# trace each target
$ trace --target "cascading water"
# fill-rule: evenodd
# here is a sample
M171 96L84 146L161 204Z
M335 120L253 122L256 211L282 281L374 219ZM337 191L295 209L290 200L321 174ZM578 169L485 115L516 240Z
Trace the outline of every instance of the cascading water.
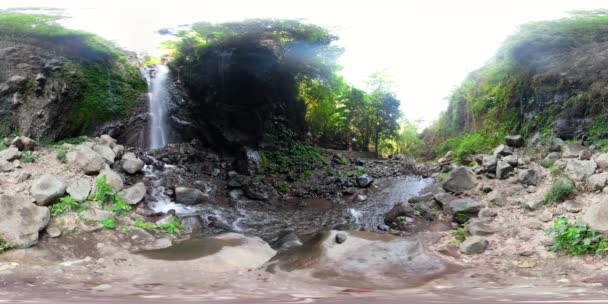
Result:
M167 120L168 104L170 99L170 95L168 91L168 80L169 70L167 66L163 65L156 65L148 70L146 74L149 89L148 98L148 113L149 117L148 126L148 148L153 149L161 148L167 145L168 141L168 136L167 131L168 127Z

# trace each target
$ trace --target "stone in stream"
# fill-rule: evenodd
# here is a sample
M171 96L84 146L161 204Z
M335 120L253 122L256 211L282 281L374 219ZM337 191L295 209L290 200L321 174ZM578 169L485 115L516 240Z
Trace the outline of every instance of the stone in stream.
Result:
M461 252L468 255L477 254L484 252L488 245L488 241L485 239L478 236L471 236L461 243L459 247L460 252Z
M337 244L341 244L347 241L347 235L345 233L339 232L340 233L336 233L335 240Z
M464 167L459 167L454 169L450 175L443 184L444 190L454 193L460 193L474 188L477 183L477 180L474 174Z
M127 188L118 193L119 197L126 203L130 205L135 205L142 201L144 199L146 192L146 188L143 182L139 182L139 183Z
M30 191L36 202L36 204L44 206L52 204L60 198L65 195L66 187L64 183L56 177L48 173L43 175L39 178L33 181Z
M200 190L195 188L183 187L175 187L175 193L176 203L187 205L193 205L203 203L208 197Z
M48 208L39 206L32 204L30 199L20 196L0 195L0 206L3 216L0 216L0 239L17 248L24 248L32 246L38 242L39 232L48 225L50 218L50 212Z
M410 204L406 202L401 202L403 203L397 203L390 211L385 214L384 218L384 222L387 223L391 223L396 221L398 217L403 216L412 216L415 214L415 210Z

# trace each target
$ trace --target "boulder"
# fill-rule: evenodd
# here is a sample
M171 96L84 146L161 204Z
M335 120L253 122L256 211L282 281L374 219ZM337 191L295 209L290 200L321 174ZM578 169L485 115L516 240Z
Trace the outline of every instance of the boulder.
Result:
M4 159L1 159L0 157L0 172L10 172L14 170L15 169L15 165L11 162L9 162Z
M43 175L39 178L33 181L30 191L36 202L36 204L44 206L52 204L60 198L65 195L66 187L64 183L56 177L48 173Z
M557 152L551 152L543 159L550 161L555 161L561 158L561 154ZM608 158L607 160L607 167L608 165Z
M473 236L468 238L460 244L459 248L460 252L461 252L468 255L474 254L478 254L482 253L486 249L488 245L488 241L485 239L478 236Z
M66 156L68 163L72 165L86 174L96 174L100 172L104 167L105 163L104 159L97 153L90 148L86 146L82 145L78 145L73 148L74 150L69 152Z
M594 160L595 162L598 166L600 168L603 170L604 170L608 169L608 153L600 153Z
M105 177L106 179L106 183L110 184L114 189L114 190L118 192L122 190L124 187L123 179L122 178L119 174L112 170L106 165L106 167L102 170L100 172L97 178Z
M591 191L595 191L602 190L606 185L608 181L608 172L602 172L604 173L595 174L591 175L587 180L587 183L588 187Z
M563 203L563 205L564 207L567 212L576 213L580 212L583 208L582 204L574 200L568 200Z
M506 162L501 160L500 162L499 160L496 169L496 178L501 179L506 179L509 175L509 173L513 172L514 168Z
M470 198L463 198L461 199L457 199L452 201L447 204L447 208L446 212L454 216L454 219L458 222L462 223L466 222L469 218L477 216L479 212L483 205L477 201Z
M91 184L88 180L80 178L70 183L67 187L67 192L75 201L80 202L85 202L88 197L90 193L92 188Z
M501 156L505 156L510 155L513 153L513 149L510 147L502 144L498 146L493 150L493 155L496 157Z
M562 158L578 158L580 153L588 149L582 145L577 143L571 143L567 144L564 144L561 148L561 154Z
M45 228L48 224L50 219L50 212L48 208L39 206L32 204L30 199L20 196L5 195L0 195L0 210L2 210L2 216L0 216L0 238L16 248L24 248L32 246L37 243L39 236L39 232Z
M581 151L580 151L578 155L578 159L583 160L590 160L593 154L593 153L590 149L586 149Z
M176 203L186 205L193 205L203 203L207 199L207 195L206 195L200 190L195 188L183 187L175 187L175 195Z
M542 178L535 170L531 169L523 169L525 170L520 170L518 174L518 180L521 184L531 186L529 185L537 186L540 182Z
M101 135L98 141L98 144L108 146L112 148L113 147L116 145L117 140L108 135L104 134L105 135Z
M119 197L126 203L130 205L135 205L142 201L144 199L146 192L146 188L143 182L139 182L139 183L127 188L118 193Z
M0 152L0 159L2 159L8 161L12 161L20 158L21 154L19 150L15 147L10 147L1 151Z
M517 167L519 160L518 156L514 155L509 155L502 158L502 161L507 162L510 166L515 167Z
M590 177L594 173L597 166L595 162L587 160L569 159L566 164L565 170L565 174L571 179L577 181L581 181L585 180Z
M482 158L482 166L486 172L495 172L497 164L497 157L489 155L484 155Z
M129 158L125 159L123 158L121 166L123 170L129 174L134 174L138 173L143 169L145 164L144 163L141 159L137 158Z
M460 193L474 188L477 183L477 180L474 174L464 167L459 167L454 169L450 175L443 184L443 187L446 191L454 193Z
M271 247L278 252L284 252L289 250L293 248L299 247L303 244L297 235L293 230L286 230L282 231L274 242L272 242Z
M565 143L561 138L553 137L552 137L549 142L549 143L548 147L551 152L561 152L562 147L566 144Z
M123 154L125 149L123 145L115 145L112 149L116 156L116 158L121 158Z
M374 181L374 179L367 174L363 174L363 175L357 177L357 185L360 187L366 188L370 186Z
M596 204L591 205L584 213L582 219L586 223L587 223L589 227L595 230L600 233L608 233L608 201L603 201Z
M79 213L78 216L85 221L90 222L98 222L112 217L113 216L112 212L100 209L94 208L89 208Z
M516 148L523 147L525 144L524 138L520 135L509 135L505 137L505 141L508 146Z
M465 227L469 232L472 236L488 236L493 234L496 233L497 229L488 224L480 222L476 222L465 225Z
M397 221L397 217L404 216L414 216L415 214L415 209L410 204L406 202L401 202L403 203L398 203L394 205L394 206L390 211L386 213L384 218L384 222L389 224Z
M103 157L106 162L106 163L111 164L115 161L116 156L115 153L109 146L105 145L95 145L94 147L93 145L93 150Z
M503 190L498 189L492 191L488 194L487 199L490 204L494 206L504 206L507 202L506 198L507 196Z
M18 136L20 137L16 137L11 141L11 145L16 147L20 151L32 151L34 150L36 146L36 142L30 138L28 137L22 136Z

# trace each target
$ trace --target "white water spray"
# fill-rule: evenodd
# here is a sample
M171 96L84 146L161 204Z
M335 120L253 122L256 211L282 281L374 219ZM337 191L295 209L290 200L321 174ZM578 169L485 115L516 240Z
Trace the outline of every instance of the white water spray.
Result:
M157 65L147 73L147 78L149 89L149 102L148 106L149 110L148 135L148 148L153 149L161 148L167 145L167 119L168 105L170 96L167 87L169 69L164 65Z

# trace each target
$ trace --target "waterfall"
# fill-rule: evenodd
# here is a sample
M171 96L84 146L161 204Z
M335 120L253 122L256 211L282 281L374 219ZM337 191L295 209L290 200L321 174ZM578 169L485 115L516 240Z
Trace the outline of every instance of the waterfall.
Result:
M167 66L163 65L157 65L148 69L146 75L149 89L148 96L148 114L149 116L147 138L148 142L147 146L151 149L157 149L166 146L168 142L167 138L168 134L167 118L168 106L170 95L167 88L169 70Z

